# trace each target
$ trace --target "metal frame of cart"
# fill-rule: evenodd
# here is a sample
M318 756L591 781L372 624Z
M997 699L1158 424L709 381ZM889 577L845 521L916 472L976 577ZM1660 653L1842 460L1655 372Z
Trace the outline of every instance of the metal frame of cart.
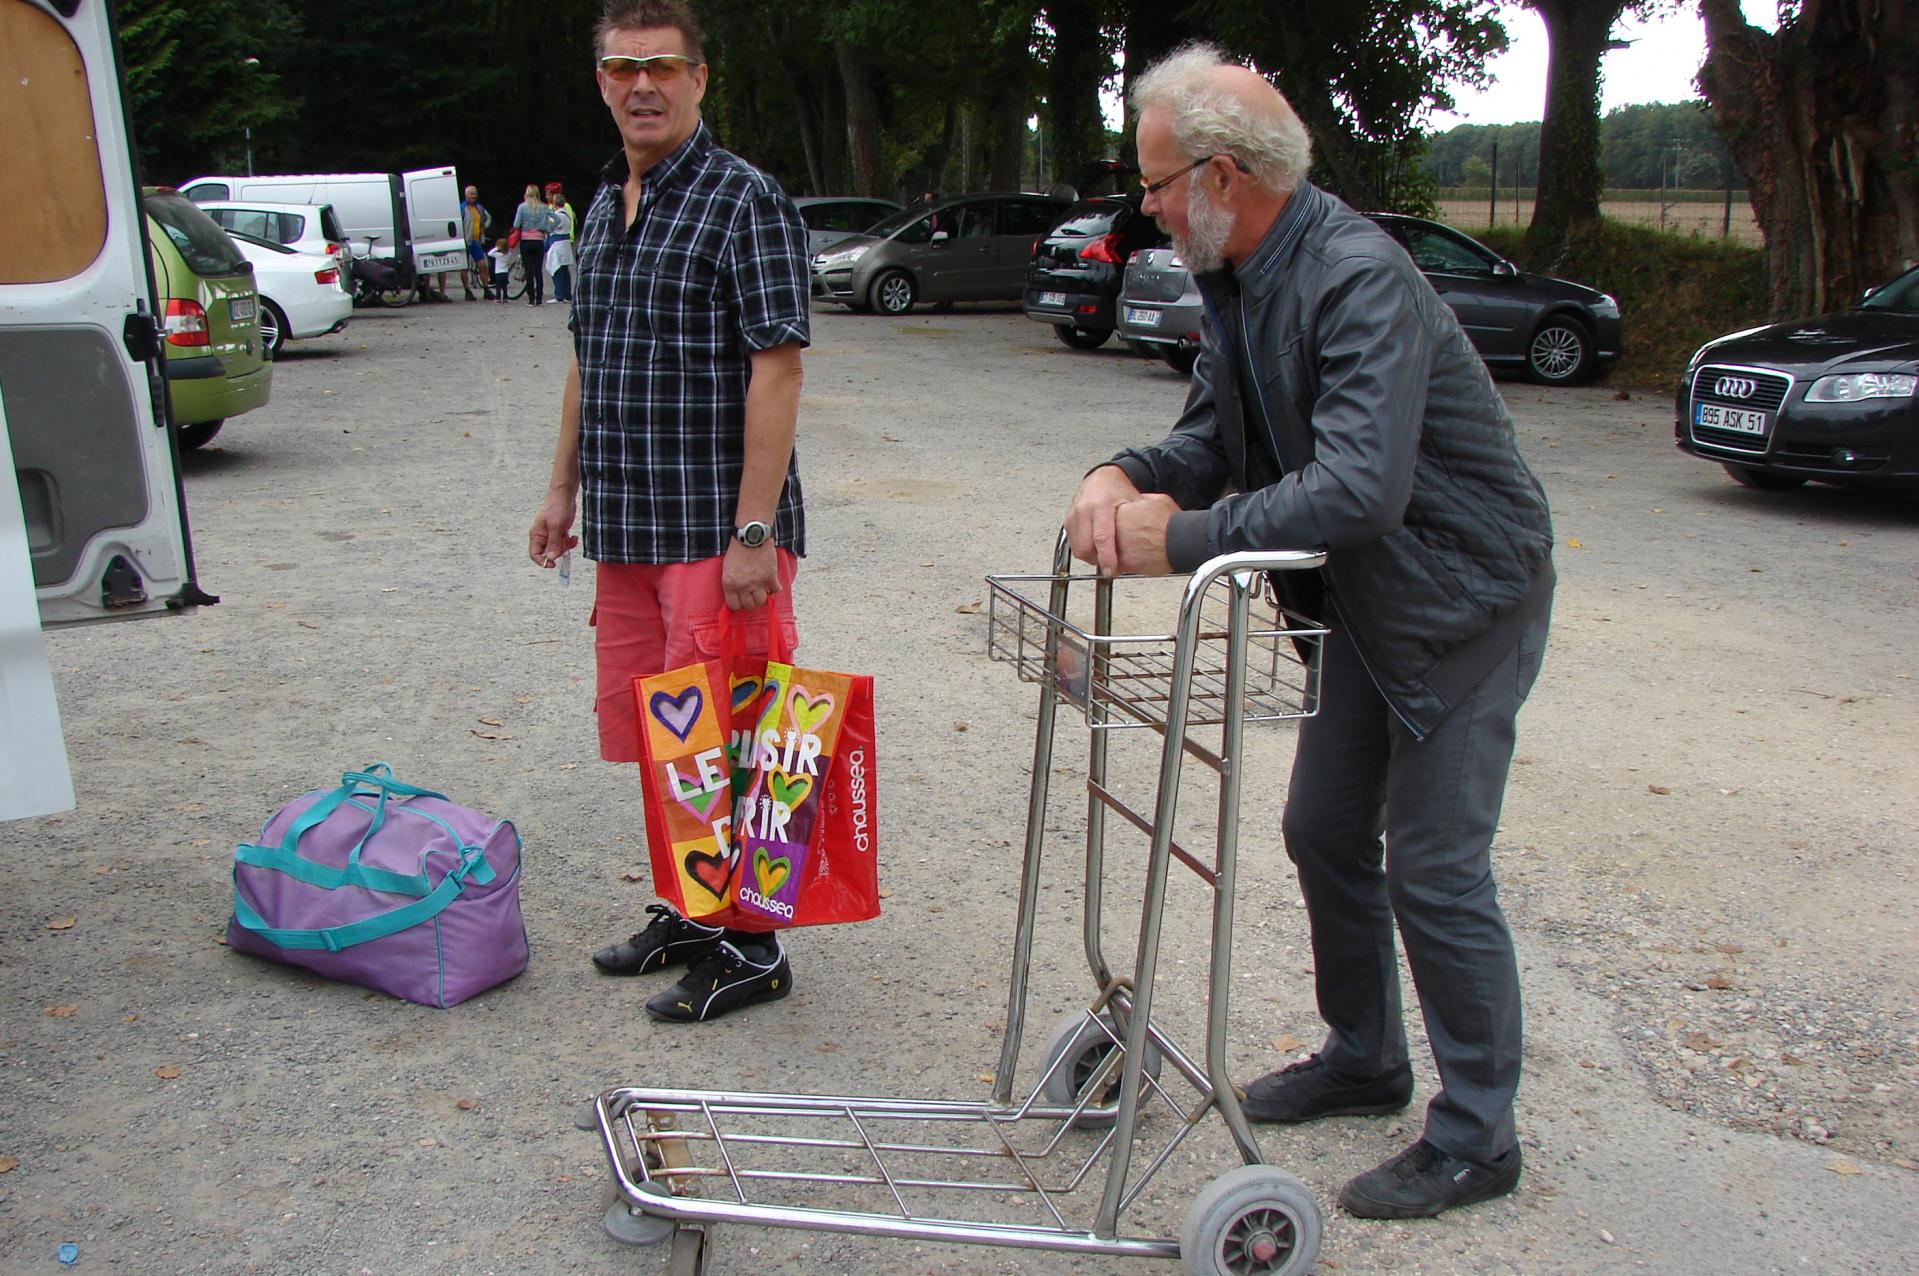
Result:
M1115 578L1071 575L1067 539L1059 538L1051 575L990 577L989 651L1041 688L1005 1037L989 1100L973 1102L626 1087L602 1092L592 1106L619 1196L605 1218L608 1234L629 1244L673 1240L675 1272L703 1271L705 1226L722 1221L852 1234L1120 1256L1182 1258L1191 1272L1303 1276L1316 1260L1322 1224L1316 1201L1297 1179L1264 1163L1227 1070L1226 1036L1243 726L1308 717L1317 711L1320 626L1277 605L1266 574L1321 566L1323 553L1236 553L1212 559L1187 581L1172 633L1114 633ZM1048 1043L1046 1066L1033 1091L1016 1100L1056 720L1063 703L1081 710L1091 731L1087 786L1084 949L1097 992L1088 1008L1057 1026ZM1214 889L1204 1051L1195 1059L1151 1020L1168 874L1177 859ZM1211 1111L1223 1120L1245 1164L1213 1180L1192 1203L1177 1237L1131 1233L1122 1222L1168 1160ZM1131 976L1113 972L1101 947L1104 835L1110 811L1151 838L1136 955ZM1106 784L1111 731L1147 728L1162 735L1155 809L1150 820L1126 806ZM1210 864L1173 840L1182 762L1188 755L1220 774L1216 848ZM1172 1114L1172 1130L1147 1157L1136 1157L1148 1104ZM782 1192L845 1192L867 1203L842 1209L773 1198ZM1093 588L1089 622L1069 619L1076 584ZM1194 737L1195 728L1218 726L1216 747ZM1090 1221L1076 1202L1099 1189ZM1189 1088L1162 1077L1168 1063ZM806 1167L838 1159L837 1173Z

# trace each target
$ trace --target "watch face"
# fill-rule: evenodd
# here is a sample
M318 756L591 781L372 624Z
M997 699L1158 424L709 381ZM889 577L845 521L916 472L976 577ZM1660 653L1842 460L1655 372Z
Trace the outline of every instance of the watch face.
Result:
M754 521L736 529L736 536L746 547L757 547L766 541L772 529L766 522Z

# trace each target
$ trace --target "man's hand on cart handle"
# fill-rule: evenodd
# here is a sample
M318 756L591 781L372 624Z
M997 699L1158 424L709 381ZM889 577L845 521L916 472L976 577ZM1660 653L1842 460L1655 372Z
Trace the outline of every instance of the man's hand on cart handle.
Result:
M1172 516L1180 509L1171 497L1156 493L1143 495L1117 507L1115 511L1119 570L1125 573L1148 575L1166 575L1172 570L1166 551L1167 527Z
M1117 510L1124 503L1138 499L1141 494L1124 471L1115 466L1105 465L1095 469L1082 481L1069 510L1065 525L1072 553L1076 559L1096 566L1101 575L1116 575L1120 568L1120 554L1117 530Z

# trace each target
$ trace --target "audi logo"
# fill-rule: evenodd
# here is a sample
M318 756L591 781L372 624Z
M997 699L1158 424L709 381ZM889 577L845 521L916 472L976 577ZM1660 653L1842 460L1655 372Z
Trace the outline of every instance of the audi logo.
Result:
M1734 376L1721 376L1714 382L1713 391L1717 396L1726 398L1743 399L1749 398L1758 391L1757 382L1751 378Z

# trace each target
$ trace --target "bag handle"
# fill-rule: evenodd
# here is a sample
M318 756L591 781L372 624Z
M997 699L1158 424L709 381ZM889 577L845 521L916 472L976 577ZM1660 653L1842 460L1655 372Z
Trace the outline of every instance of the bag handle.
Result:
M750 653L745 650L745 635L743 626L735 625L732 619L735 614L731 609L723 606L718 614L719 656L726 662L749 658ZM764 608L768 637L766 660L790 664L792 657L791 649L786 644L773 596L769 596Z
M346 948L383 938L428 921L443 911L464 890L465 878L474 861L469 860L448 874L439 887L424 897L391 910L336 927L317 929L291 929L270 927L242 897L236 880L234 893L234 918L237 924L282 949L340 951ZM483 858L477 861L491 878L492 871ZM475 873L476 881L487 880Z
M360 858L365 845L384 824L389 796L446 798L443 794L397 781L388 763L376 762L362 770L342 773L342 785L316 802L287 827L277 849L243 844L236 849L236 860L278 871L328 890L351 882L374 890L424 896L429 890L425 876L408 876L362 866ZM362 795L363 788L378 791L378 798L369 827L352 849L343 870L311 862L298 854L298 840L352 799ZM475 876L483 884L491 878L491 868L485 868L485 876Z

